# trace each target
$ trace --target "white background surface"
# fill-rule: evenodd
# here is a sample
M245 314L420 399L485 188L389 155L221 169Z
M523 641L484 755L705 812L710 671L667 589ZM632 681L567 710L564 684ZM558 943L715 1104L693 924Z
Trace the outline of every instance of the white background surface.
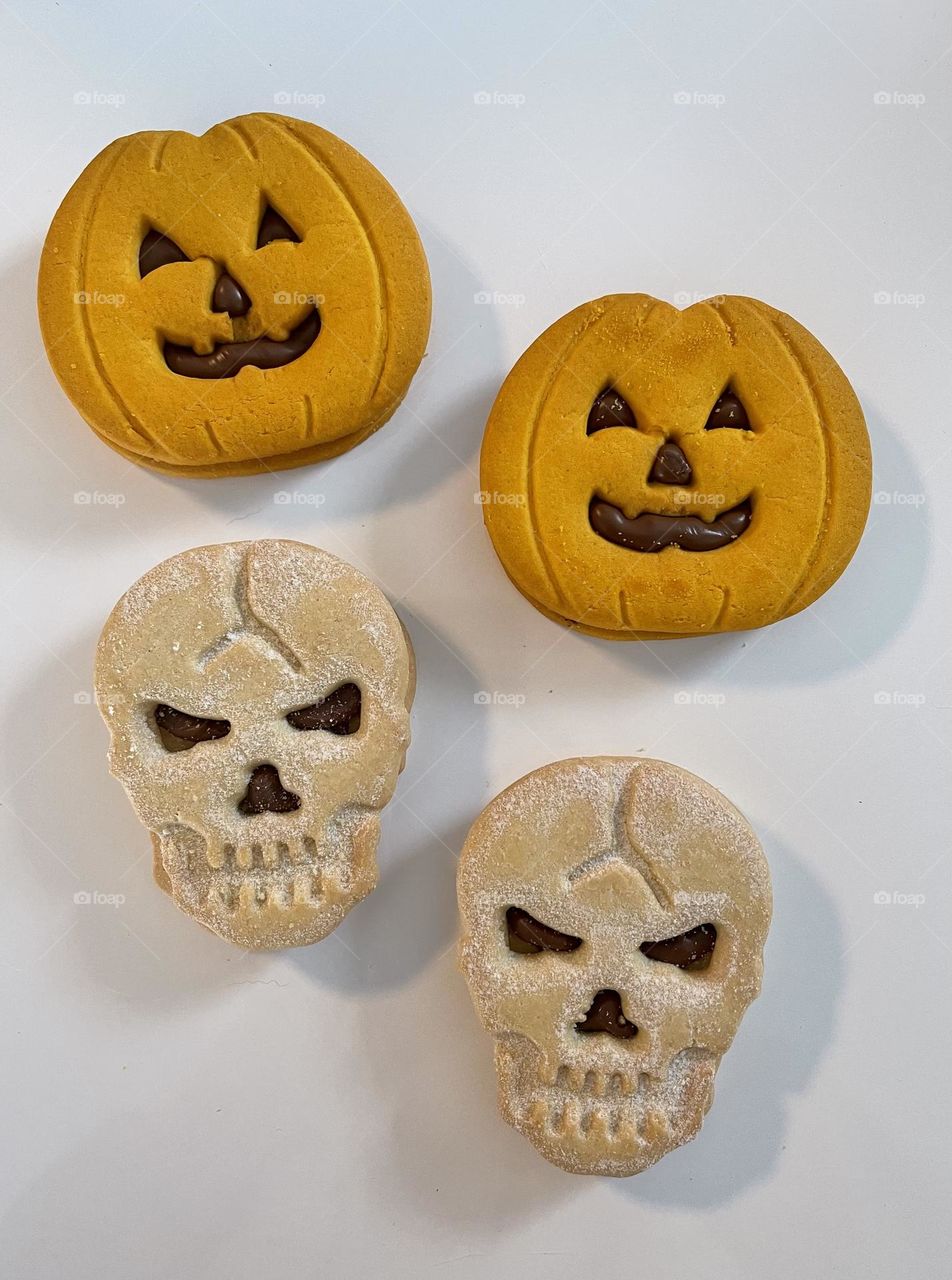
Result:
M862 1277L943 1274L949 1198L950 774L948 536L952 327L952 18L941 4L753 2L691 6L363 0L359 3L10 3L3 4L0 402L3 570L3 890L0 898L3 1274L21 1278L311 1275L413 1277ZM177 482L131 467L96 440L58 390L41 350L32 295L39 247L56 204L87 161L117 134L169 126L191 130L275 104L344 135L384 171L408 204L425 240L435 287L430 351L401 411L374 439L326 467L240 480ZM513 361L544 327L583 299L629 289L668 297L748 292L793 313L833 351L856 386L870 422L879 494L859 553L840 583L807 613L764 632L644 646L612 645L563 633L514 593L493 556L474 498L479 437L494 394ZM703 774L741 806L764 838L777 893L764 990L720 1070L716 1104L698 1140L627 1182L575 1179L549 1166L496 1116L491 1050L455 968L454 855L477 812L503 786L538 765L574 753L656 754ZM196 927L151 884L147 837L105 766L106 732L87 694L96 635L115 598L153 563L193 544L273 534L310 540L355 561L385 587L411 629L421 673L408 766L384 821L380 887L324 944L292 954L245 956ZM74 905L79 891L125 895L121 907ZM523 695L523 706L474 704L477 690ZM76 494L121 495L121 505L77 501ZM517 297L481 305L481 291Z

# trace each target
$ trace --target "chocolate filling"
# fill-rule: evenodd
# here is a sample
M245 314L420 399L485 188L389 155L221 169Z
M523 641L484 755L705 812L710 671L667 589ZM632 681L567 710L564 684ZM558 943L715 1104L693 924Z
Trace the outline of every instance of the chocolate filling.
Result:
M304 731L322 730L339 735L350 735L359 729L361 712L361 693L359 687L352 682L340 686L318 702L289 712L286 717L287 722L296 729Z
M666 515L644 512L630 520L619 507L595 496L589 507L590 526L600 537L618 546L642 552L658 552L669 547L677 547L683 550L700 552L716 550L738 539L749 526L751 518L751 501L747 499L710 522L695 516Z
M272 764L264 764L256 767L252 773L245 794L238 803L238 809L244 816L255 816L266 812L277 813L292 812L300 808L301 801L298 795L285 789L282 784L278 770Z
M717 939L717 930L713 924L702 924L677 936L659 941L647 941L641 944L640 950L644 955L653 960L674 965L683 969L697 969L709 967Z
M507 936L509 949L524 954L534 954L545 950L556 952L571 952L581 946L582 940L576 936L566 934L536 919L523 909L511 905L506 912Z
M211 353L199 354L189 347L167 342L164 347L165 362L171 371L182 376L209 379L232 377L245 367L272 369L281 367L299 358L310 348L320 332L322 322L316 308L282 341L263 336L246 341L219 343Z
M637 1035L638 1027L625 1017L619 992L609 989L603 989L596 994L589 1010L584 1019L576 1024L576 1031L587 1034L601 1032L607 1033L617 1038L632 1038Z
M177 741L169 746L178 749L178 743L188 747L197 743L220 739L229 733L231 726L230 721L190 715L167 704L158 704L154 710L155 724L160 731Z

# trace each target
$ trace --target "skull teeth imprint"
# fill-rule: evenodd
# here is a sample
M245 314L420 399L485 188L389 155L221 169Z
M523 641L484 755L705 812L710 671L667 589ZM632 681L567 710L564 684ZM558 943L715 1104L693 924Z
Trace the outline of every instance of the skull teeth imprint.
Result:
M126 788L137 814L153 835L155 877L185 913L241 947L272 948L310 943L325 937L375 885L379 812L390 798L404 761L414 681L412 653L400 622L382 593L355 569L323 551L299 543L264 541L197 548L152 569L125 594L106 623L97 654L97 700L111 732L110 767Z
M643 759L596 758L558 762L530 774L492 801L469 833L459 864L459 898L463 927L459 956L478 1014L494 1039L501 1113L550 1161L571 1172L625 1176L639 1172L696 1134L712 1100L715 1071L761 981L762 950L770 918L770 875L759 843L741 814L706 782L672 765Z

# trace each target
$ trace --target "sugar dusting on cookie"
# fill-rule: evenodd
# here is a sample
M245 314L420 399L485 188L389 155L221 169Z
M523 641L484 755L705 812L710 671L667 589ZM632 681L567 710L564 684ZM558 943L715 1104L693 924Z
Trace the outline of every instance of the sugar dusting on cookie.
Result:
M408 746L414 663L405 632L382 592L356 569L324 551L293 541L259 541L198 548L167 560L140 579L119 602L103 630L97 657L97 697L112 734L111 766L158 845L160 880L186 912L231 941L250 948L298 945L323 938L375 884L380 810L391 797ZM357 690L353 714L333 731L301 730L290 713L321 704L339 689ZM184 744L162 732L155 715L164 706L200 736ZM202 723L224 726L202 741Z
M459 954L478 1012L495 1041L501 1112L550 1160L572 1171L626 1175L639 1171L694 1135L712 1099L714 1073L760 983L762 947L770 916L769 874L761 848L742 814L712 787L681 768L648 759L591 758L558 762L529 775L495 798L475 823L461 855L458 888L464 930ZM506 920L513 906L549 928L582 941L574 950L528 954L510 948ZM704 925L717 934L704 968L683 968L648 957L641 945L677 939Z

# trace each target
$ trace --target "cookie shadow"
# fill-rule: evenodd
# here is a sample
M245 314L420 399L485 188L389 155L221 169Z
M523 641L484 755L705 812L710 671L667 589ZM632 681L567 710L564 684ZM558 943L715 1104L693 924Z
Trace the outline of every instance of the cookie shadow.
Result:
M407 762L392 801L382 813L378 860L380 876L376 889L350 912L340 926L319 945L287 952L288 959L308 978L339 992L372 1000L383 993L405 987L452 944L456 929L456 859L471 821L481 805L469 808L458 799L477 788L485 773L485 718L473 700L479 684L438 630L401 604L399 614L409 633L416 657L418 677Z
M2 776L16 780L7 801L20 826L22 862L49 914L50 949L40 957L45 967L60 970L67 990L79 982L134 1003L208 997L239 981L252 981L269 968L271 953L246 953L189 919L153 881L151 836L138 821L120 783L109 774L107 759L109 736L92 696L92 679L97 635L83 634L35 669L31 679L19 685L8 709L17 734L5 736L0 747ZM36 761L24 775L22 760Z
M734 1044L723 1059L716 1078L714 1103L698 1136L637 1177L612 1183L621 1196L646 1204L701 1210L720 1208L771 1176L782 1154L788 1110L807 1088L831 1039L845 973L843 931L833 902L805 862L774 839L765 840L773 880L774 914L765 954L765 976L762 994L746 1014Z

